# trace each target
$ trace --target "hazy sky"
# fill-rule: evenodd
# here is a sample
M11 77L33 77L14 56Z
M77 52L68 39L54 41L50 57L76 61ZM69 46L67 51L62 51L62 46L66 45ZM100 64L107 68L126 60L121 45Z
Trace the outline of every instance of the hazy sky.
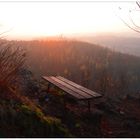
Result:
M12 38L26 38L30 37L31 38L39 36L40 37L52 35L58 35L62 34L64 35L76 33L82 33L80 34L89 33L93 33L108 32L106 33L115 32L133 32L129 28L125 26L118 16L120 16L127 20L128 16L128 10L138 8L135 2L0 2L0 28L1 32L7 30L12 29L7 33L7 37ZM140 12L133 12L135 13L133 17L136 19L137 25L140 18ZM118 8L121 7L121 10Z

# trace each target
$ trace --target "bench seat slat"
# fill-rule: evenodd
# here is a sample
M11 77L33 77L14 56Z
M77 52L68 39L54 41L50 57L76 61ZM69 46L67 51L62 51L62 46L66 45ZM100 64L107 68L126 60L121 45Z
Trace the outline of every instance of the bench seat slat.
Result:
M57 82L61 84L75 92L75 93L80 95L84 97L85 99L89 99L93 97L93 96L90 95L82 91L77 88L76 88L61 80L55 77L51 76L52 79Z
M86 99L84 97L74 92L63 85L57 82L50 77L43 76L42 78L45 80L46 80L51 83L53 84L65 92L66 92L78 99Z
M81 91L85 92L90 95L94 97L100 97L101 95L95 92L93 92L93 91L88 89L73 82L69 80L64 78L65 77L57 76L57 78L61 80L74 87L81 90Z

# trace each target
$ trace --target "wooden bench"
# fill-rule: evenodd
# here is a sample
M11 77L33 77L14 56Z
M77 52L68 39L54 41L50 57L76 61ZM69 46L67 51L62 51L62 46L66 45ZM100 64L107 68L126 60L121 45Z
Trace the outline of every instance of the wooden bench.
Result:
M99 94L82 86L75 83L63 77L59 76L56 77L52 76L44 76L42 77L45 81L49 82L48 89L47 89L49 92L50 86L51 84L55 85L57 87L73 98L77 100L83 100L88 102L88 108L90 112L90 101L93 99L101 97L101 94Z

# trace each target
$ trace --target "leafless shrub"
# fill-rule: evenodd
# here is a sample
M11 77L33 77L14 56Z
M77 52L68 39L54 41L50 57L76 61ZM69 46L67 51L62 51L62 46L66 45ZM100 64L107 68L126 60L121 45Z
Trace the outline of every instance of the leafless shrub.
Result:
M12 86L18 77L18 71L24 66L25 58L25 50L19 47L14 47L9 45L3 46L5 47L1 46L0 51L0 88L3 88Z

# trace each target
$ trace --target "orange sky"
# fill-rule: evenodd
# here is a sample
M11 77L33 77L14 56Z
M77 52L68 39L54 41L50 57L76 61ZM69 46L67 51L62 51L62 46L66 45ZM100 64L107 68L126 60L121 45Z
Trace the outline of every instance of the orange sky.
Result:
M136 6L134 2L0 2L0 26L1 31L12 29L7 34L7 38L26 38L30 37L31 38L39 36L39 37L43 37L51 35L58 35L62 34L64 35L76 33L90 33L111 32L121 32L130 31L115 14L120 15L120 10L119 12L118 7L123 7L123 11L120 16L127 17L127 10L131 8ZM135 14L136 16L139 14Z

